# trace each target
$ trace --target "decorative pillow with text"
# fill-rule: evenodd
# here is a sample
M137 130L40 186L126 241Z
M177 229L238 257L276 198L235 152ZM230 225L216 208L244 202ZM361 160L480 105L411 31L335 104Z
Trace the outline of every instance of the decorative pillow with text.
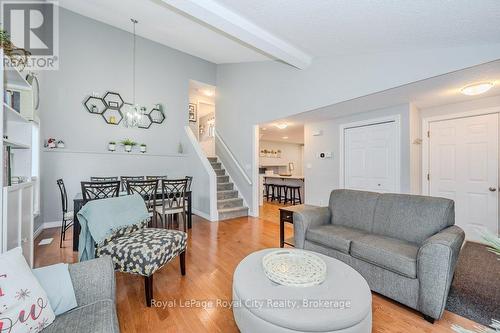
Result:
M39 332L53 322L55 318L55 314L50 306L48 298L45 292L33 274L22 254L22 248L15 248L0 255L0 333L34 333Z

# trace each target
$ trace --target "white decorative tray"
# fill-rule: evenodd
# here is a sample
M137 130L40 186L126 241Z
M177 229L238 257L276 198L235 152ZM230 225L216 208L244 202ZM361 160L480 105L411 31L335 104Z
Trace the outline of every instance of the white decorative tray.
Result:
M262 262L265 274L270 280L281 285L297 287L308 287L321 284L326 278L327 271L325 262L319 257L309 252L297 249L283 249L271 252L263 257Z

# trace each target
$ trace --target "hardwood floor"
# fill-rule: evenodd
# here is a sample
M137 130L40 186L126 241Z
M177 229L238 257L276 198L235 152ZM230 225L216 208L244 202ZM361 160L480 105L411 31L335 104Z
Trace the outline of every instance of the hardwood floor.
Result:
M231 301L232 274L238 263L248 254L259 249L279 246L279 231L277 205L265 205L261 212L262 218L241 218L215 223L211 223L199 217L193 216L193 228L189 232L188 250L186 256L187 275L182 277L180 273L179 260L175 260L155 274L154 289L154 299L159 302L170 302L170 306L149 308L145 306L143 278L121 273L116 273L117 285L117 306L121 332L238 332L230 307L202 307L191 304L191 300L202 302L207 305L216 304L217 299ZM473 322L452 313L446 312L443 318L433 325L425 321L420 314L380 295L373 294L373 333L452 332L450 325L459 324L467 328L475 326ZM46 229L37 239L36 244L43 238L53 237L54 241L49 245L35 246L35 266L39 267L60 262L74 263L78 257L71 249L71 232L67 233L68 237L63 249L59 249L59 229ZM287 232L293 232L288 227Z

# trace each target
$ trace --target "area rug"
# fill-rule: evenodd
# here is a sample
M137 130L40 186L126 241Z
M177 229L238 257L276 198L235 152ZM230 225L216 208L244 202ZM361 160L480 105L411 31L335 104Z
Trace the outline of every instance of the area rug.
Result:
M457 265L454 279L451 286L446 308L447 310L467 318L484 325L489 325L492 319L496 319L500 320L500 261L498 256L488 250L487 246L472 242L466 242L461 251Z

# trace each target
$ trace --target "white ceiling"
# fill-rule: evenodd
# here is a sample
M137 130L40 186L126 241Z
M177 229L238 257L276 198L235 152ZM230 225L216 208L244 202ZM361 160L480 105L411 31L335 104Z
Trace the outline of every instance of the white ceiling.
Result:
M302 113L289 119L291 121L302 123L307 122L314 122L346 115L364 112L412 102L417 108L422 109L443 105L458 103L483 98L495 96L500 96L500 60L480 65L412 83L395 88L332 105ZM461 94L461 89L466 86L477 82L491 82L495 84L493 88L484 94L473 96L468 96Z
M136 27L137 35L154 41L209 61L217 64L228 63L270 60L268 57L214 30L170 9L159 1L149 0L58 0L59 6L126 31L131 32L133 27L130 18L138 19L139 23Z
M260 140L279 142L291 143L302 144L304 143L304 127L303 123L286 119L282 119L272 123L262 124L259 126L260 130ZM280 129L273 125L278 124L279 123L287 123L288 127L284 129Z
M310 122L317 122L353 114L395 106L412 102L419 110L438 106L463 102L500 95L500 60L492 62L480 65L416 82L332 105L302 113L295 116L260 125L261 140L297 143L304 143L304 124ZM461 93L461 89L470 84L479 82L491 82L495 84L491 90L483 94L474 96L466 96ZM286 123L290 126L283 130L278 129L275 124ZM288 135L288 139L282 138Z
M279 59L292 64L286 56L301 58L368 53L380 53L396 51L402 48L407 49L438 48L460 46L470 46L492 43L500 43L500 0L325 0L84 0L59 0L60 6L127 31L131 30L130 17L139 19L138 35L218 64ZM211 17L211 24L201 16L208 13ZM267 56L274 53L265 50L273 50L272 43L276 45L275 56ZM230 25L232 29L219 29ZM196 18L189 13L199 13Z
M221 4L244 16L262 28L316 57L334 55L343 55L391 51L401 49L439 48L500 42L500 0L335 0L269 0L265 1L247 0L216 0Z

